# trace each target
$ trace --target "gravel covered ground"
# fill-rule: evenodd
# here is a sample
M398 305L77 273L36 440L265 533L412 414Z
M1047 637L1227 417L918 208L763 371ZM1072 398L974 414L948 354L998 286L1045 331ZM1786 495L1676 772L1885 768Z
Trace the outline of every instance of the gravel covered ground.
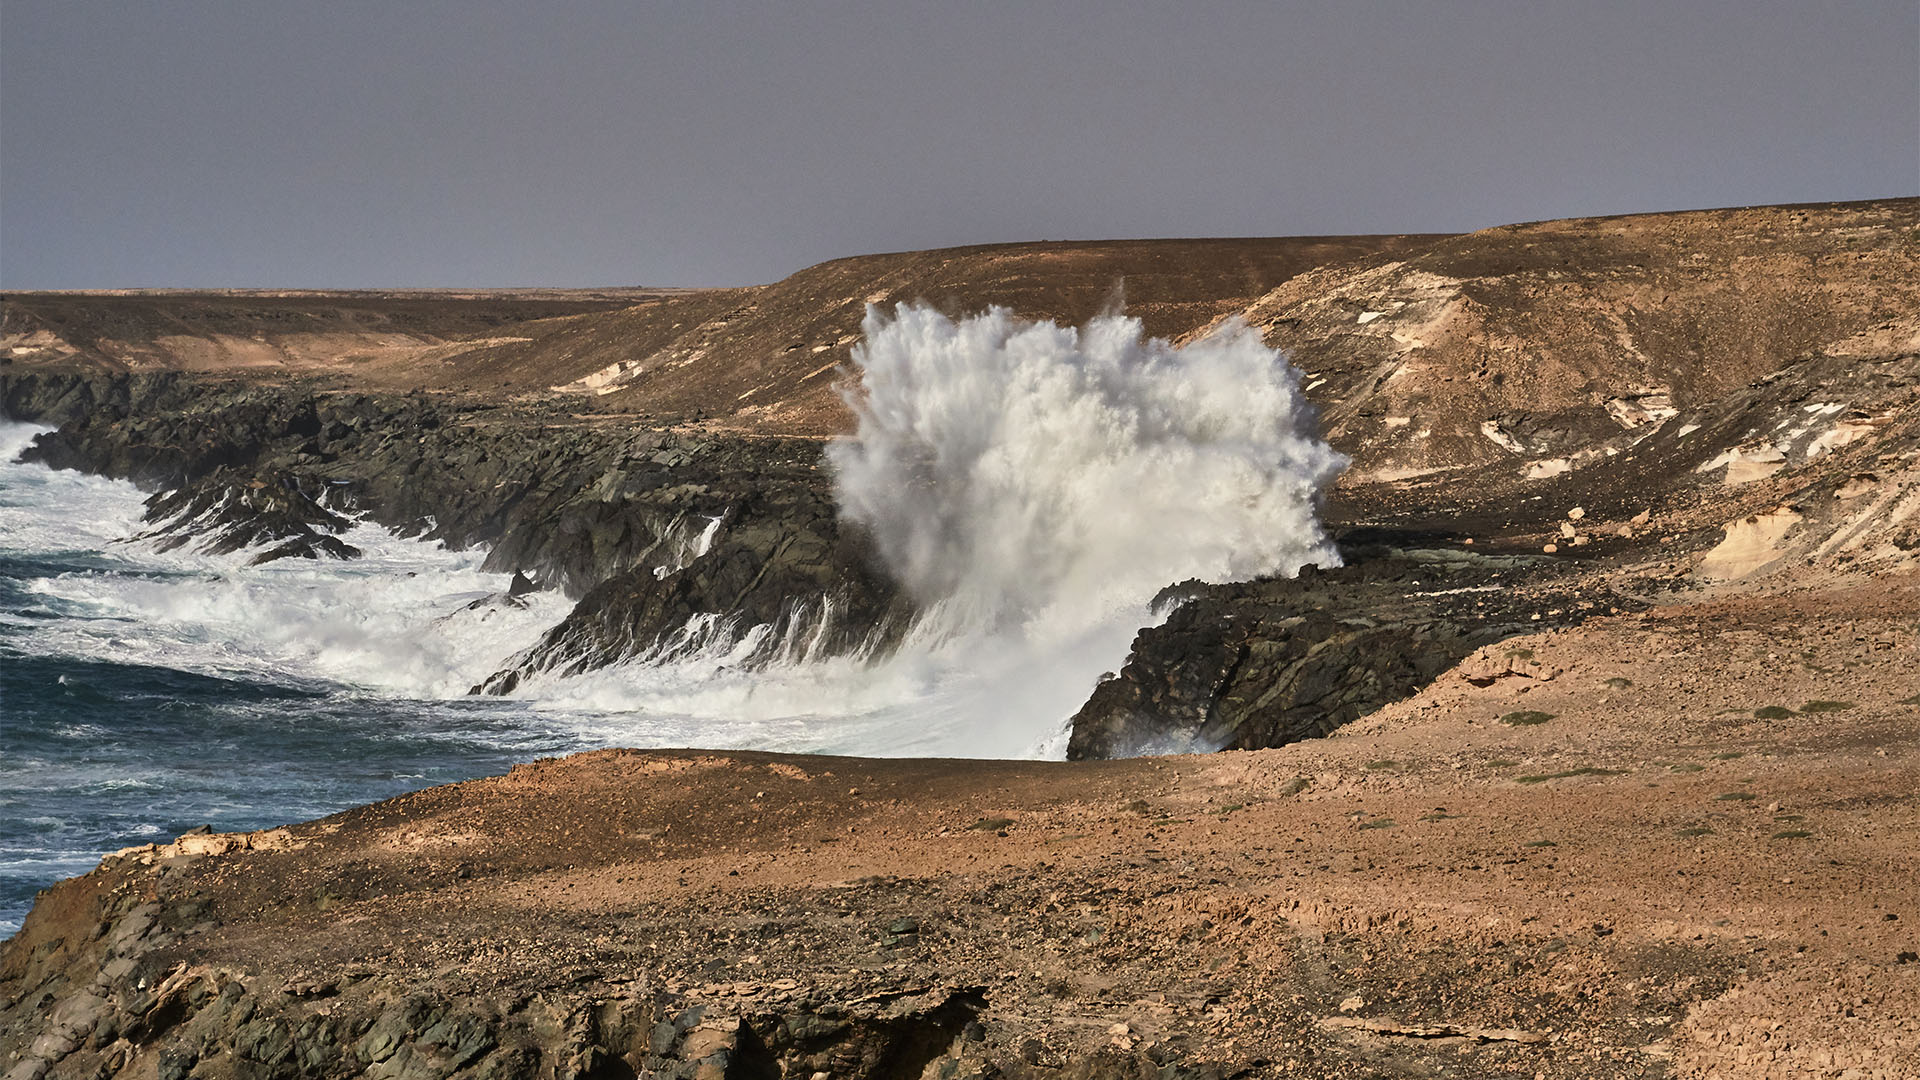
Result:
M534 1075L620 1058L633 1070L785 1069L787 1075L918 1075L919 1067L1016 1075L1220 1074L1332 1076L1914 1076L1920 1059L1920 704L1920 579L1852 577L1623 614L1490 646L1423 691L1333 735L1274 750L1074 764L861 760L695 752L603 752L522 767L506 777L440 788L253 838L198 837L124 857L49 892L5 955L0 1047L30 1065L62 1023L44 996L73 1000L71 983L202 978L207 1002L141 1042L140 990L96 985L102 1014L51 1073L87 1077L104 1061L186 1063L195 1076L276 1075L247 1026L275 1017L301 1037L353 1046L384 1019L396 1045L425 1046L431 1002L459 1002L481 1019L491 1051L463 1064L488 1075Z

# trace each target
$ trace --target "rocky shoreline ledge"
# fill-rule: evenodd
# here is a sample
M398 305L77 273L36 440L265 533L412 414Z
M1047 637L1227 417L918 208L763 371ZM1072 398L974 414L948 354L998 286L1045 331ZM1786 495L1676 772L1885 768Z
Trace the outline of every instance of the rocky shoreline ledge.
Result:
M900 617L892 588L875 569L862 538L838 528L817 440L661 430L572 414L558 402L499 406L427 395L346 392L309 381L221 380L170 372L145 375L63 373L0 375L0 412L59 427L28 451L27 459L133 481L156 491L148 519L170 541L227 550L270 543L260 558L349 556L332 534L344 530L346 509L410 536L488 550L487 568L524 575L533 585L560 589L581 602L524 662L487 680L487 690L508 690L529 670L594 668L656 651L699 613L779 629L828 607L839 617L815 638L824 654L844 651L885 635Z

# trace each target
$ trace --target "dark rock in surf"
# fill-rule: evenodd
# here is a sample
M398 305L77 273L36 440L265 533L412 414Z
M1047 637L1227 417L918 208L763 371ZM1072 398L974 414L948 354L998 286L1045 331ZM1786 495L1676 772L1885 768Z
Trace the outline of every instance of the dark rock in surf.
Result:
M740 634L758 633L758 645L738 656L742 664L838 655L889 645L910 615L903 598L877 570L863 533L840 526L825 492L791 488L771 488L751 493L724 514L708 549L684 565L639 566L620 573L588 592L569 615L511 667L491 676L475 690L500 694L512 692L529 673L575 674L634 659L667 660L707 647L732 645Z
M324 484L314 486L312 494L294 477L283 474L270 481L222 468L186 486L149 497L145 518L154 527L133 539L153 541L159 550L166 551L189 546L210 554L225 554L251 549L260 549L249 563L258 565L284 558L349 559L360 557L361 550L337 538L352 526L353 520L321 505L327 489Z

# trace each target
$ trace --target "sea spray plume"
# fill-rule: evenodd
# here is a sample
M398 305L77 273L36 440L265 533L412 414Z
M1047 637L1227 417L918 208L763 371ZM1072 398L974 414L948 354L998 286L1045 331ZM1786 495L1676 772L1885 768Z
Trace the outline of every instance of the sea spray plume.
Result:
M915 635L922 644L1012 634L1033 645L1068 641L1126 612L1141 612L1163 586L1182 579L1234 580L1338 562L1316 516L1320 493L1346 461L1312 433L1312 418L1291 365L1237 320L1183 347L1143 335L1140 320L1113 314L1098 316L1079 329L1022 320L1000 307L955 321L925 306L902 304L889 316L869 306L854 358L861 384L842 389L858 421L857 432L828 446L839 512L869 529L886 565L923 611Z

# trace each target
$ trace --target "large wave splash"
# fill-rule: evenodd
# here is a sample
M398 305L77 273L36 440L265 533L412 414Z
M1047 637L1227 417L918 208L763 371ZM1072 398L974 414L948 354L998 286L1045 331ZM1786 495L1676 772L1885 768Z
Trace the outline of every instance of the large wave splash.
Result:
M999 306L956 321L924 305L901 304L890 315L870 305L853 359L860 380L843 391L858 420L857 432L828 446L840 513L870 530L887 566L924 612L908 643L925 648L989 637L1043 647L1068 643L1119 619L1130 632L1149 619L1146 607L1161 588L1188 578L1221 581L1297 572L1305 564L1336 565L1338 557L1317 519L1321 492L1345 468L1345 459L1319 438L1295 368L1237 319L1184 346L1145 336L1139 319L1104 313L1078 329L1024 319Z

